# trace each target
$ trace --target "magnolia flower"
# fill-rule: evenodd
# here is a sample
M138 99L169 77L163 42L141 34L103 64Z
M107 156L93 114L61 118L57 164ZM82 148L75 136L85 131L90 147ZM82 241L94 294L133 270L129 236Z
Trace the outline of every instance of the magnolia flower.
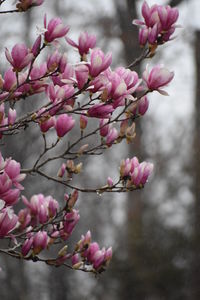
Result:
M47 248L48 242L48 236L46 231L39 231L34 235L33 240L33 250L34 254L38 254L43 250L46 248Z
M105 55L100 49L95 49L91 51L91 56L89 64L89 72L92 77L96 77L97 76L102 72L106 70L111 64L112 60L112 55L113 54L109 53Z
M108 118L110 115L114 110L113 106L108 104L104 104L98 103L100 104L95 104L95 105L88 109L88 115L91 117L102 118L100 119Z
M15 227L17 223L18 219L18 218L14 213L12 209L8 208L5 208L0 211L0 238L5 236L12 231Z
M56 38L60 38L65 36L69 30L69 26L64 26L60 18L54 18L49 21L48 26L47 23L47 19L45 14L44 21L44 25L45 29L47 29L44 34L45 41L48 43L50 43L56 39Z
M79 37L78 42L79 43L75 43L74 41L67 37L66 38L67 43L74 47L78 49L80 55L83 56L84 54L88 54L89 50L89 49L93 49L96 45L96 39L95 35L90 35L86 32L82 32Z
M67 133L73 128L75 124L75 120L71 117L73 116L68 116L67 114L64 114L60 115L57 119L56 124L55 126L58 137L62 137Z
M168 95L166 92L161 89L160 88L167 85L173 78L174 76L174 72L171 72L167 69L159 65L158 65L154 67L153 67L151 71L149 73L148 69L145 70L143 74L143 78L149 90L154 91L152 90L156 90L160 92L161 94Z
M34 56L33 57L33 53L31 53L25 44L17 44L12 48L11 55L8 49L6 47L5 54L7 59L13 67L13 70L19 72L26 67L30 63Z

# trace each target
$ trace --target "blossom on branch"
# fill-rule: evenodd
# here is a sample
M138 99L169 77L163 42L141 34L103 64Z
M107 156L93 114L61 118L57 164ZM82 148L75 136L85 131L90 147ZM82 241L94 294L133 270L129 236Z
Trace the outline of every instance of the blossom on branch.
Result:
M78 42L79 43L75 43L74 41L67 37L66 38L67 43L71 45L73 47L77 48L79 52L80 56L82 56L82 57L87 54L88 54L90 49L93 49L96 45L96 37L97 36L88 34L88 32L82 32L79 37Z
M69 30L69 26L64 26L60 18L54 18L50 20L48 24L47 23L47 18L45 14L44 21L44 27L46 30L44 34L44 38L46 43L50 43L54 41L55 39L63 37L67 34Z
M12 48L11 55L8 49L6 47L5 53L6 57L9 62L13 67L13 71L18 72L19 72L29 65L32 60L34 56L33 55L30 51L25 44L17 44Z
M161 89L160 88L167 85L173 78L174 76L174 72L171 72L167 69L159 65L156 66L151 69L150 73L146 67L146 69L143 73L143 78L149 90L152 91L156 90L162 94L167 95L168 95L166 92Z
M147 42L151 49L152 45L156 46L164 43L170 40L173 33L174 33L176 26L175 24L178 18L179 13L177 8L172 8L168 5L158 5L156 4L150 7L145 0L142 6L142 15L144 19L143 21L139 20L133 20L133 24L141 26L141 28L139 31L139 42L141 46L145 46Z

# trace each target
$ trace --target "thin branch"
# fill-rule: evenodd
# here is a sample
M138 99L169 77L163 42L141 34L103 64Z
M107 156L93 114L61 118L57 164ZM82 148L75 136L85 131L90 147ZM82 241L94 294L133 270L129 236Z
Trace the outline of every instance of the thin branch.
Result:
M149 47L148 49L146 49L144 47L144 49L140 56L133 61L132 63L127 66L127 68L131 68L130 69L136 66L137 65L143 60L147 58L148 58L148 57L150 53Z
M13 13L20 13L23 11L20 11L17 9L13 10L1 11L0 10L0 14L4 14ZM1 2L0 5L2 4Z

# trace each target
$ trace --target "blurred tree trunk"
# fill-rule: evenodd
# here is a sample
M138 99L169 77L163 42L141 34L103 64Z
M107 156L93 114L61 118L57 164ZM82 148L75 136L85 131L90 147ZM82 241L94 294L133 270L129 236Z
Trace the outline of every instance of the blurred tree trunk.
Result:
M137 267L140 244L142 239L142 230L143 200L141 191L137 192L127 194L127 202L126 213L125 242L127 259L123 269L123 263L122 266L122 270L123 274L121 284L121 296L125 299L143 299L144 297L144 289L140 289L140 283L137 284L137 288L134 287L135 283L138 279L135 274ZM137 0L126 0L126 5L122 6L120 1L117 2L117 8L118 18L121 29L121 37L124 47L124 56L127 66L142 53L138 43L138 28L132 25L132 20L137 18ZM137 122L136 127L136 137L133 143L128 148L128 153L126 157L132 158L133 156L137 156L141 160L143 159L144 153L141 141L142 130L141 129L140 122ZM138 65L133 69L140 74L140 65ZM129 268L127 265L128 262Z
M192 275L191 300L200 300L200 83L200 31L195 31L195 54L196 76L196 99L194 109L194 139L192 171L193 173L193 182L194 204L194 236L193 242L194 242L193 246Z

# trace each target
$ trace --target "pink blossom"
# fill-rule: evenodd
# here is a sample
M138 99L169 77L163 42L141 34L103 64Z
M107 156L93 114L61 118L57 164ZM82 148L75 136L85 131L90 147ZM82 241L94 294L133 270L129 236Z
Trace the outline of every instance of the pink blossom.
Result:
M28 254L32 247L33 243L33 237L29 237L31 238L26 239L22 246L21 251L23 256L26 256Z
M79 263L80 259L79 261L79 255L78 254L74 254L71 258L72 265L77 265L75 264Z
M106 250L104 258L105 262L106 265L110 264L109 263L112 258L112 247L110 247Z
M98 76L101 72L105 71L110 65L112 61L112 55L113 54L109 53L105 55L100 49L94 49L93 51L92 49L91 56L89 66L89 71L91 76L94 77Z
M145 46L147 42L148 38L149 31L147 27L143 27L145 28L140 28L139 31L139 42L140 46Z
M78 250L83 251L86 249L88 249L89 246L91 242L91 234L90 230L88 231L87 232L85 236L83 235L82 234L81 239L78 243L77 246Z
M46 201L48 201L48 214L50 218L54 217L54 215L55 217L59 209L59 205L57 200L53 199L51 196L47 196L49 197L46 197Z
M38 212L38 215L39 223L42 224L46 223L48 219L48 207L46 202L42 202L44 203L40 203L40 208Z
M24 203L27 207L29 212L35 220L37 222L41 223L41 224L45 223L48 219L54 217L56 214L59 208L59 205L57 201L50 196L45 197L43 194L37 194L39 195L34 195L31 197L30 202L25 198L27 197L22 196L22 199ZM23 217L22 220L24 220L23 213L22 211L21 213L19 213L23 215L19 215L22 216ZM21 217L20 218L21 221Z
M9 177L4 171L3 174L0 174L0 195L8 191L12 186L12 181Z
M38 254L43 250L46 248L47 248L48 242L48 236L46 231L39 231L34 235L33 240L33 250L34 254Z
M176 8L171 8L169 5L165 6L160 6L162 5L158 6L158 13L159 17L162 27L162 31L167 31L172 28L170 27L177 21L179 14L178 9Z
M67 99L66 100L66 101L70 99L73 96L74 92L74 87L70 85L64 84L66 85L60 86L49 85L47 89L47 94L52 102L55 104L58 101ZM62 106L62 103L61 104Z
M52 107L49 111L49 114L53 116L54 115L65 105L69 105L69 106L73 105L73 99L69 99L74 95L74 87L70 85L66 85L60 86L49 85L47 89L47 95L49 96L50 100L52 103Z
M114 110L113 106L108 104L103 104L99 103L92 106L92 107L88 109L88 114L90 117L103 118L101 119L105 118L108 118L110 115Z
M95 35L90 35L86 32L82 32L79 37L78 42L79 43L76 43L70 39L71 38L66 37L66 41L72 46L78 49L79 52L82 57L84 54L88 54L89 50L89 49L93 49L96 45L96 39Z
M53 54L49 55L47 59L47 68L49 72L55 71L58 67L60 62L61 56L61 55L58 51L57 49Z
M139 162L137 158L138 157L134 157L131 159L127 158L126 160L122 160L120 166L120 174L122 178L124 178L130 175L130 172L131 174L138 165L139 167Z
M16 117L16 110L11 108L9 108L8 117L8 123L9 125L13 125L15 123Z
M119 134L116 128L111 128L109 131L107 136L106 137L106 145L110 147L117 139L119 135Z
M156 43L158 36L158 26L157 24L153 24L155 25L151 28L149 28L148 33L148 40L149 44L154 45Z
M14 87L15 88L17 81L15 72L12 72L14 71L10 68L5 72L4 77L3 89L7 91L11 91Z
M108 177L107 179L107 183L109 187L112 187L113 185L113 181L111 177Z
M61 72L61 74L54 76L53 74L52 79L54 85L62 86L68 84L74 84L76 81L75 77L74 79L75 73L74 68L71 64L67 63L65 67L64 71Z
M70 209L72 209L77 201L78 199L78 191L76 190L74 190L72 194L70 196L67 201L67 207Z
M42 77L45 76L46 72L47 74L47 66L46 61L44 64L43 62L40 66L36 66L38 65L34 63L34 64L31 70L30 76L31 80L35 80L40 79L40 81Z
M160 88L166 85L172 80L174 76L174 72L171 72L167 69L159 65L155 66L155 68L154 66L150 72L146 69L143 74L143 78L147 86L151 91L156 90L162 93L163 92Z
M31 220L31 216L30 212L31 213L29 209L27 208L23 209L21 209L18 214L18 220L20 224L20 228L23 230L24 229L29 225L30 225Z
M139 165L139 166L134 169L133 173L131 173L131 181L135 186L144 185L146 182L149 176L152 172L153 168L153 164L145 162L144 162Z
M152 172L153 170L153 164L151 163L145 162L139 163L137 157L134 157L131 159L122 160L121 164L120 165L120 175L121 179L126 180L124 181L128 180L127 182L127 186L133 186L137 187L145 184L148 178Z
M100 122L100 135L103 137L107 136L108 133L110 128L110 124L108 124L109 120L110 119L101 119Z
M108 83L105 88L107 92L108 96L108 98L112 98L114 100L124 96L127 94L127 86L123 78L117 72L113 72L109 70L108 69L105 73L108 79Z
M88 67L86 65L82 64L80 65L79 65L75 68L75 72L77 83L78 88L81 89L84 87L88 80L89 72Z
M82 114L81 113L80 120L80 129L83 130L87 127L88 119L88 117L86 115Z
M46 16L45 14L44 21L44 26L47 30L44 35L45 41L48 43L50 43L57 38L60 38L65 36L69 30L69 26L64 26L60 18L54 18L49 21L48 26L47 23Z
M125 82L128 94L132 94L136 89L137 88L139 83L140 83L139 78L137 72L133 71L130 70L123 67L118 67L115 71L124 81Z
M30 203L25 196L22 196L22 199L25 205L29 208L32 215L37 215L39 212L41 204L44 202L44 196L41 194L37 194L39 195L33 195L30 200Z
M93 265L94 269L98 270L99 269L103 266L105 254L105 250L104 248L101 250L96 251L93 257Z
M64 176L66 169L66 165L67 164L63 163L58 171L57 176L61 178Z
M56 121L55 117L50 117L48 118L40 121L40 128L43 133L47 132L50 128L55 127Z
M63 114L59 116L58 116L55 127L56 129L56 130L58 137L62 137L67 133L73 128L75 124L75 120L71 117L73 116L68 116L67 114Z
M33 55L29 50L25 44L17 44L12 48L11 55L8 49L6 47L5 54L7 59L13 67L13 70L19 72L27 66L28 66L32 59L33 59Z
M60 236L61 234L62 239L66 240L71 234L73 230L80 218L79 212L76 210L74 209L70 212L65 214L64 220L60 231Z
M145 0L142 6L142 14L144 18L145 22L145 24L149 27L153 27L155 24L160 22L160 20L158 14L158 5L156 5L156 4L151 7L150 8Z
M172 8L168 5L164 6L165 5L158 5L156 4L150 7L145 0L142 6L142 15L145 21L135 20L134 19L133 24L138 25L143 27L139 32L139 41L141 46L145 46L148 40L150 45L158 45L170 40L171 35L175 32L175 24L178 18L179 14L177 8Z
M149 105L149 101L147 97L145 96L141 98L138 102L138 114L140 115L144 115L148 109Z
M53 54L48 57L47 62L47 68L49 72L52 72L56 70L63 72L64 72L65 68L67 63L65 54L62 55L56 50Z
M20 191L19 189L9 189L9 190L1 194L0 195L1 198L5 201L7 206L12 206L17 203L19 199Z
M5 208L0 211L0 237L4 237L5 236L12 231L15 227L17 223L18 219L18 218L14 213L12 209L9 208Z
M5 171L6 173L12 181L15 186L20 189L24 189L23 188L19 182L23 181L25 179L26 175L27 174L20 174L21 168L21 167L20 163L19 163L14 160L7 160L5 168Z
M87 257L88 261L93 262L93 258L96 252L99 251L99 246L97 242L94 242L90 244L88 248L83 254L83 255Z
M36 39L31 49L32 54L33 52L34 57L38 57L37 56L40 52L41 41L42 37L40 34Z

